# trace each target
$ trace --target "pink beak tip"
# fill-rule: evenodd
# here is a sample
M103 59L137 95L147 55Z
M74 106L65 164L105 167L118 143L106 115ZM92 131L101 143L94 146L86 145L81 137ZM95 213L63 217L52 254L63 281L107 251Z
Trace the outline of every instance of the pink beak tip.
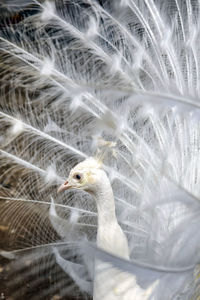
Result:
M62 191L63 191L67 189L68 181L67 181L59 187L57 191L57 194L61 192Z

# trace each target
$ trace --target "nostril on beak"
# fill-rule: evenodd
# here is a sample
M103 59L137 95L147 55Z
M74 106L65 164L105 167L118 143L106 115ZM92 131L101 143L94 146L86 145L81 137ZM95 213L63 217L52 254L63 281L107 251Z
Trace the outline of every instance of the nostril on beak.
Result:
M67 190L73 187L69 186L69 184L68 180L66 181L58 188L57 193L61 193L59 192Z

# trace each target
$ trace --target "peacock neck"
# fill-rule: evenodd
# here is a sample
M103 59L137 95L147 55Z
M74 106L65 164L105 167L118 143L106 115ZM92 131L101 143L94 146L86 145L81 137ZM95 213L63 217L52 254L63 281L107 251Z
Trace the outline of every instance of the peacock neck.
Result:
M113 193L111 185L109 180L106 174L105 173L103 177L102 175L102 180L100 184L99 184L96 192L94 196L96 201L97 206L98 218L98 226L105 226L117 221L115 211L115 205Z
M97 243L97 246L109 252L127 259L129 258L129 251L127 239L118 223L116 216L115 209L115 205L113 193L111 185L107 176L105 172L102 175L96 190L95 197L97 205L98 217Z

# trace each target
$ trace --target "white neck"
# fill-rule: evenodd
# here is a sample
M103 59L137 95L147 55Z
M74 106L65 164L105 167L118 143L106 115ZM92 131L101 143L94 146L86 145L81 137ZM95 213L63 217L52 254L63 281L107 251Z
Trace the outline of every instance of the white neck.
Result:
M106 173L102 170L99 181L93 194L95 198L97 206L98 216L97 246L115 255L123 257L127 259L129 258L129 252L128 245L126 237L118 224L115 212L115 205L113 193L112 188ZM95 275L93 297L94 300L99 300L103 299L108 300L115 300L120 299L118 295L113 294L113 289L115 286L110 290L111 285L115 284L115 280L113 283L113 275L116 276L116 270L114 270L114 275L111 274L113 269L110 264L97 260L95 263ZM110 289L102 294L102 281L104 285L105 278ZM110 279L108 274L110 274Z
M106 173L102 171L101 177L95 191L93 195L96 201L98 214L98 223L97 242L97 246L110 252L117 255L127 258L129 257L129 252L128 245L126 237L123 232L117 221L115 210L115 205L113 193L112 188Z
M113 193L111 185L107 176L103 171L102 181L98 186L96 191L94 195L95 200L96 200L98 215L98 226L108 226L112 222L117 222L115 211L115 205Z

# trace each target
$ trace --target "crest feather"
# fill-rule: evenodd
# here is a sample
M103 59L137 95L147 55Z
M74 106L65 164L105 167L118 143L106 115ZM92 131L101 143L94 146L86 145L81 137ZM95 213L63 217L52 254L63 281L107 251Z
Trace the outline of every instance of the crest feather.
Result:
M99 160L92 157L90 157L86 159L73 168L73 171L79 170L92 169L100 169L102 166L102 162Z

